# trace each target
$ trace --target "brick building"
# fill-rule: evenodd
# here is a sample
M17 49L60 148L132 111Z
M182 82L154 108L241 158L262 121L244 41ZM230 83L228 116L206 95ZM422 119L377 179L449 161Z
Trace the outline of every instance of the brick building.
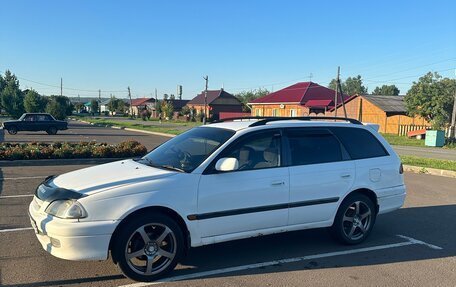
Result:
M324 115L327 110L334 107L335 91L312 82L300 82L252 101L248 104L251 108L252 116L277 116L288 117L314 115ZM342 98L346 100L349 97L345 95L339 95L338 102L342 102Z
M207 93L206 109L206 113L209 119L214 120L219 119L220 112L225 112L238 113L242 112L243 104L233 95L227 92L222 89L218 90L208 90ZM187 103L187 106L196 110L197 114L200 114L204 112L204 92L202 92Z

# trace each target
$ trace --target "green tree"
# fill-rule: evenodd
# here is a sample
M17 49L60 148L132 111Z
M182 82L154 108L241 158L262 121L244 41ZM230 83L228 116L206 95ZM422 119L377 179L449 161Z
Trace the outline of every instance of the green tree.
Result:
M37 112L44 112L47 103L46 102L46 98L45 98L32 89L25 91L24 101L24 105L25 111L30 113Z
M99 104L98 100L94 99L89 103L91 103L90 107L91 109L91 113L94 114L99 112Z
M74 106L76 111L79 113L83 110L85 106L84 105L83 103L79 102L77 102Z
M395 85L383 85L380 87L376 87L372 93L374 95L399 95L400 91Z
M45 110L48 114L49 113L55 117L56 119L63 120L69 115L71 115L74 108L73 104L70 101L68 97L64 96L59 96L53 95L49 97L49 99Z
M418 82L413 82L413 85L407 93L405 99L404 98L409 115L413 116L418 115L424 118L431 123L434 129L442 129L449 121L452 111L454 96L454 92L456 88L456 80L447 78L443 78L437 73L428 72L427 74L419 78Z
M118 99L117 99L114 97L112 97L108 103L107 105L108 109L111 113L115 113L113 112L117 111L118 107Z
M162 101L162 105L161 109L163 113L165 118L167 119L171 119L173 118L174 108L172 101Z
M341 84L342 92L347 95L361 94L365 94L369 91L367 89L363 84L362 77L359 75L355 77L348 77L345 81L341 81ZM336 90L336 83L337 83L336 79L332 79L328 86L328 88L335 90Z
M121 99L117 99L117 103L116 112L123 113L124 113L126 109L126 105L124 101Z
M3 78L1 85L2 86L0 91L1 105L5 110L8 114L15 118L19 117L25 112L24 105L24 97L22 92L19 87L19 80L18 82L17 77L8 70L7 69Z
M250 110L247 105L250 102L256 99L264 96L270 93L267 89L258 88L260 89L256 89L247 91L243 91L235 95L243 104L243 111L247 112L250 111Z

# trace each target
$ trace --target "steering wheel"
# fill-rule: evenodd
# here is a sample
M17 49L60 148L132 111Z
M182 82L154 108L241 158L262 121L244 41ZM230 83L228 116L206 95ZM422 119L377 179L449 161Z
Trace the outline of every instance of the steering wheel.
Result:
M191 162L190 160L192 156L191 155L189 152L180 150L180 149L173 147L170 149L175 152L177 155L178 160L181 167L191 164Z

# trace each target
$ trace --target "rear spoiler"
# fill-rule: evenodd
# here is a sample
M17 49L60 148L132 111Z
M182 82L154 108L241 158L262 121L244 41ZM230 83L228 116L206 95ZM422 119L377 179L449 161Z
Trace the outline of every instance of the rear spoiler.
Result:
M364 123L362 124L368 127L374 131L377 132L379 131L379 124L369 123Z

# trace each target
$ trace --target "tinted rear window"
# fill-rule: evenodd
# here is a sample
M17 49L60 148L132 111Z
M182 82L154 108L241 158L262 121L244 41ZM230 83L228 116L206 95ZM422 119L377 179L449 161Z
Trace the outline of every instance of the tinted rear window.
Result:
M377 139L374 135L368 131L363 129L357 128L334 127L330 129L340 140L350 155L351 159L360 159L387 156L388 154L384 147Z
M342 153L340 143L329 131L321 130L309 130L302 129L298 130L288 130L287 135L289 140L291 156L291 165L302 165L324 163L342 161Z

